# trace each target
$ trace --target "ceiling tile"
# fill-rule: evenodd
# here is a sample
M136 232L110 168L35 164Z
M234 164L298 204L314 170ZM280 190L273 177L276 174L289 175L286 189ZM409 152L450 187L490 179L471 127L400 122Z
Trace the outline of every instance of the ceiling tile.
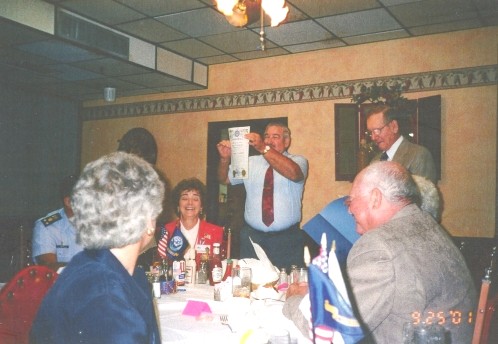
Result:
M252 59L265 58L274 56L285 55L290 53L286 50L281 48L269 48L271 49L266 49L263 51L260 50L254 51L234 54L232 55L241 60L247 60Z
M289 23L281 27L271 27L265 28L266 37L271 41L279 45L285 45L307 43L331 39L335 37L332 34L316 23L311 20Z
M78 62L71 65L107 76L121 76L137 74L144 73L144 72L149 73L150 69L132 64L122 61L114 59L108 58L100 58L102 59L97 59Z
M285 49L293 53L305 52L309 51L325 49L338 47L345 46L345 44L343 41L336 39L332 39L328 40L325 40L317 42L293 45L289 45L285 46Z
M193 9L204 7L207 5L197 0L115 0L123 4L136 9L136 10L145 14L152 17L157 16L190 10Z
M210 8L203 8L201 9L194 10L158 17L156 19L179 31L183 32L192 37L197 37L223 33L237 31L246 30L244 29L236 28L228 23L224 16L215 10Z
M389 10L395 18L397 18L401 24L407 27L436 24L441 23L459 20L464 20L478 17L474 6L470 0L427 0L425 1L411 3L390 7Z
M372 33L381 32L399 29L402 27L389 14L385 9L375 9L370 10L345 14L317 19L318 22L328 29L334 34L339 37L346 37Z
M47 34L35 31L28 28L23 27L5 20L0 17L1 28L0 33L0 47L5 46L11 46L16 44L20 44L34 42L47 39Z
M249 30L242 30L240 31L210 36L202 37L198 38L208 44L222 51L229 53L235 53L251 51L258 50L260 49L260 40L259 34ZM275 46L270 42L266 42L267 48L271 48Z
M73 81L90 79L94 79L99 77L99 75L95 73L78 68L65 64L58 64L53 66L54 70L56 70L58 74L58 78L69 81Z
M155 71L155 49L163 48L203 65L208 65L297 53L400 38L498 25L498 0L361 0L349 1L327 0L286 0L290 10L287 18L276 28L270 27L270 18L265 14L266 51L261 51L259 36L260 24L259 20L244 28L237 28L230 25L224 16L215 9L213 0L41 0L54 4L56 8L71 11L85 18L136 38L131 53L134 63L96 48L86 48L2 17L0 12L0 73L3 80L24 88L79 100L102 99L102 88L109 83L117 85L119 96L126 96L203 88ZM60 81L56 78L67 78L75 81ZM148 51L149 55L139 55L140 51Z
M344 38L344 41L348 44L353 45L358 44L369 43L378 41L382 41L395 39L406 38L410 35L404 30L396 30L394 31L385 32L370 34L362 35Z
M385 6L392 6L409 3L414 2L420 2L425 0L378 0Z
M421 35L433 34L437 33L454 31L477 28L481 25L478 19L469 19L471 20L466 20L446 23L430 25L423 26L411 28L408 30L413 34L418 36Z
M139 38L152 43L157 43L181 39L188 37L186 35L173 29L154 19L142 19L144 20L135 21L123 24L117 25L116 27L121 30Z
M52 40L48 40L44 41L41 41L28 44L20 45L19 48L20 49L27 52L49 58L56 61L63 62L72 62L84 60L97 58L98 56L86 50L77 47L73 45L67 44L60 41Z
M326 0L313 1L305 0L289 0L294 6L308 15L316 18L333 15L376 8L380 7L379 3L375 0L362 0L348 1Z
M169 77L168 76L156 73L147 73L149 74L144 74L134 75L121 77L118 79L122 80L140 85L143 85L147 87L158 87L176 85L183 84L184 82L175 78Z
M69 0L62 3L64 7L73 11L76 13L89 18L93 18L95 21L109 25L112 25L140 19L146 16L115 1L91 0Z
M223 54L220 50L214 48L196 39L186 39L177 41L163 43L162 46L170 50L175 51L181 54L190 58L195 58L213 56Z

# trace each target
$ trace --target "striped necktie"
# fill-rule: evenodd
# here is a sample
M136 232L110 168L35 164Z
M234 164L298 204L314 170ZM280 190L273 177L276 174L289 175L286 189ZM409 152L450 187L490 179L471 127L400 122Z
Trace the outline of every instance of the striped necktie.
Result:
M267 170L265 176L263 192L262 201L262 220L265 225L269 226L273 223L274 219L273 195L273 185L274 187L273 170L271 166Z

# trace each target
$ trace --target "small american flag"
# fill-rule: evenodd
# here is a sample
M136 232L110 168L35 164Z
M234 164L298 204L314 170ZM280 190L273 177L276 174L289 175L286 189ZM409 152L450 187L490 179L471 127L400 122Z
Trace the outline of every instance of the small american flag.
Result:
M164 226L161 229L161 238L157 246L158 248L158 252L161 258L166 258L166 250L168 242L168 233Z

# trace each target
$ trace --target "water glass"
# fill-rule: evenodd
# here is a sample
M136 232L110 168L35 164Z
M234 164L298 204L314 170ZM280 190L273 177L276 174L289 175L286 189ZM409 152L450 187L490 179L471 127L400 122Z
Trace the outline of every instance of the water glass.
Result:
M291 341L289 332L285 329L273 329L270 334L269 343L270 344L291 344Z
M403 344L445 344L445 331L444 327L438 324L431 324L421 323L415 325L411 323L405 323L403 329Z
M252 278L252 272L251 268L247 267L240 267L232 270L232 293L233 297L243 297L250 298Z

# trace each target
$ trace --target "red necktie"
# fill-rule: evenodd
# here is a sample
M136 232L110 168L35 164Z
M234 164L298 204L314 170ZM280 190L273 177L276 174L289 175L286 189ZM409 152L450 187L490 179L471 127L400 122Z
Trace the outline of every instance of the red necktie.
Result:
M273 175L273 170L270 165L267 170L265 176L263 192L262 201L262 220L265 225L269 226L273 223L274 219L273 196L273 188L274 184Z

